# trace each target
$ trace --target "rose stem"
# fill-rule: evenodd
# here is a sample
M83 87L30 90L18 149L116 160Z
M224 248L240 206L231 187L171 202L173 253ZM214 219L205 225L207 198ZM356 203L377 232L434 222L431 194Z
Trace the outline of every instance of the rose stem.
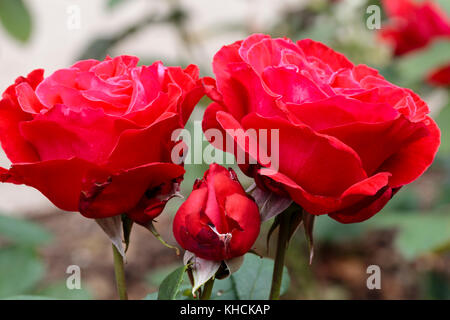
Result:
M206 282L204 286L202 296L201 294L200 300L209 300L211 296L212 291L214 284L214 277L212 277Z
M123 258L122 256L114 245L112 245L114 260L114 264L115 274L117 289L119 296L120 300L128 300L128 297L126 287L124 269L124 265Z
M269 299L272 300L279 300L280 293L283 273L285 257L286 250L288 246L289 229L289 225L291 213L289 209L281 213L279 230L277 244L276 254L273 273L272 280L272 284Z

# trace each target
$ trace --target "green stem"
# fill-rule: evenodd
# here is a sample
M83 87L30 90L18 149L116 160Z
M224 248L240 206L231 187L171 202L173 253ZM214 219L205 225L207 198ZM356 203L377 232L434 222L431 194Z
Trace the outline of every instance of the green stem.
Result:
M128 297L126 287L124 268L124 263L122 255L120 253L114 245L112 245L114 260L114 264L115 274L117 289L119 296L120 300L128 300Z
M276 255L275 260L272 280L272 284L269 299L272 300L278 300L280 295L284 265L286 250L288 246L289 234L289 226L291 214L290 210L285 210L287 211L281 213L279 230L277 244Z
M200 300L209 300L211 296L212 291L214 284L214 277L213 277L207 281L204 286L203 289L202 296L201 294Z

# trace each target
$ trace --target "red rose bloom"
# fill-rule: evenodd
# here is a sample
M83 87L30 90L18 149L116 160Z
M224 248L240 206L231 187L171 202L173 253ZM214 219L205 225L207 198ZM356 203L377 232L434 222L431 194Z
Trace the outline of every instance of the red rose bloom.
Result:
M447 87L450 86L450 62L448 65L444 66L432 71L428 76L427 79L428 83L435 86Z
M287 39L272 39L268 36L257 34L222 48L214 57L213 68L217 81L216 89L211 78L205 81L208 95L215 101L206 110L203 121L203 129L216 128L226 134L226 130L235 130L234 142L252 159L256 159L258 164L244 163L239 165L246 175L254 178L258 186L284 196L289 196L311 214L328 214L333 218L344 223L358 222L367 219L382 209L400 187L413 181L423 173L432 163L440 142L440 132L434 121L427 115L429 111L427 105L411 90L398 87L388 82L375 70L364 65L354 65L342 55L322 44L308 39L295 43ZM249 144L255 137L244 132L250 129L254 131L279 129L279 152L277 168L270 168ZM266 148L265 144L258 143L258 148Z
M26 78L20 77L3 94L0 104L0 139L2 146L12 165L9 170L1 169L1 181L29 185L39 190L59 208L69 211L79 211L85 216L91 218L102 218L128 213L138 222L145 223L159 214L170 196L173 184L179 182L184 173L184 168L171 162L170 155L172 144L170 137L173 130L184 126L193 108L203 94L197 67L192 65L183 70L178 67L164 67L160 61L152 65L137 67L138 57L120 56L112 59L108 57L104 61L88 60L78 62L69 68L59 70L43 79L43 70L34 70Z
M436 5L429 1L395 0L382 0L383 7L391 22L380 31L380 38L391 44L394 49L394 54L398 56L426 46L433 40L440 37L445 37L450 39L450 22L443 11Z
M174 219L173 228L174 235L178 243L185 249L204 259L219 261L241 256L248 252L258 236L260 228L260 219L258 207L255 202L248 197L239 182L235 173L232 169L228 170L218 164L211 164L209 169L205 173L203 179L194 184L193 190L185 202L181 205Z

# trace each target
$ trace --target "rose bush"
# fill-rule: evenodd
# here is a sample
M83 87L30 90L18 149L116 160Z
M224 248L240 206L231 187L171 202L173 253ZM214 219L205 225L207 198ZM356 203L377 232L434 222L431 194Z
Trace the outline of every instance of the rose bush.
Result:
M234 141L252 159L257 159L258 164L241 163L240 167L245 174L254 178L259 187L291 198L311 214L326 214L343 223L359 222L369 218L380 210L402 186L411 182L421 175L432 163L440 142L440 132L434 121L427 115L429 111L427 105L413 91L390 84L375 70L364 65L354 65L344 56L320 43L307 39L295 43L287 39L272 39L267 35L255 34L242 41L238 41L219 50L212 61L217 83L210 79L205 79L207 93L214 101L206 110L203 121L203 129L217 128L225 134L234 129ZM263 162L249 145L254 137L244 132L249 129L279 129L279 162L277 168ZM259 143L258 148L269 148L270 143Z
M104 218L126 213L135 221L142 224L147 223L159 214L177 186L184 173L183 167L172 163L170 156L172 144L170 137L174 129L183 127L204 91L199 78L198 68L192 64L184 70L178 67L165 67L160 61L148 66L137 66L138 58L130 56L120 56L113 58L107 57L104 61L88 60L78 62L69 68L58 70L47 78L43 77L43 70L35 70L26 77L20 77L3 94L0 104L0 139L2 146L12 165L9 170L1 168L1 181L29 185L39 190L59 208L68 211L78 211L88 218Z
M173 228L174 235L178 243L184 248L202 259L219 261L226 260L241 256L249 251L257 238L260 228L260 220L259 211L256 203L247 196L236 175L232 169L228 170L218 164L211 164L209 169L205 173L203 179L196 182L193 187L193 191L179 209L174 219Z

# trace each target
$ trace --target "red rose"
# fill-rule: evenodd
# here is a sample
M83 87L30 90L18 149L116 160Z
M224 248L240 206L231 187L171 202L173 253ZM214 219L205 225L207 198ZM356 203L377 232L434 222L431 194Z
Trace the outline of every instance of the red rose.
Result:
M440 37L450 38L450 22L443 11L436 5L429 1L395 0L383 0L383 7L387 15L391 21L388 25L384 26L380 33L380 38L391 44L394 49L394 54L398 56L426 46L432 41Z
M173 228L174 235L178 243L185 249L204 259L211 260L226 260L243 255L251 249L259 233L260 227L260 218L258 208L254 201L249 198L240 184L235 173L232 169L228 170L218 164L211 164L209 169L205 173L203 179L194 184L193 190L185 202L181 205L174 219Z
M411 90L398 87L388 82L375 70L363 65L354 65L342 55L322 44L308 39L295 43L287 39L272 39L268 36L257 34L222 48L214 57L213 68L217 81L217 89L210 78L205 80L208 95L215 101L206 110L203 121L203 129L215 128L224 131L235 130L234 142L253 159L258 159L258 164L240 163L241 170L254 179L259 187L276 193L282 196L289 196L311 214L326 214L343 223L358 222L367 219L382 209L400 187L411 182L421 175L432 163L440 142L440 132L434 121L427 115L429 111L427 105ZM259 131L263 129L279 129L279 151L277 167L263 161L250 144L258 142L253 135L246 134L243 139L244 130ZM258 149L270 148L259 141ZM267 145L272 145L269 137Z
M138 222L145 223L159 214L170 196L173 187L185 173L183 168L171 162L170 155L172 144L170 137L173 130L184 126L193 108L203 94L197 67L192 65L183 70L178 67L165 67L159 61L150 66L137 67L138 57L120 56L112 59L108 57L104 61L88 60L78 62L69 68L59 70L43 79L43 70L35 70L25 78L21 77L5 91L0 102L0 139L2 146L12 165L9 170L1 169L1 181L29 185L39 190L59 208L69 211L79 211L85 216L91 218L102 218L128 213Z
M448 65L438 68L429 73L427 80L431 85L446 87L450 86L450 62Z

